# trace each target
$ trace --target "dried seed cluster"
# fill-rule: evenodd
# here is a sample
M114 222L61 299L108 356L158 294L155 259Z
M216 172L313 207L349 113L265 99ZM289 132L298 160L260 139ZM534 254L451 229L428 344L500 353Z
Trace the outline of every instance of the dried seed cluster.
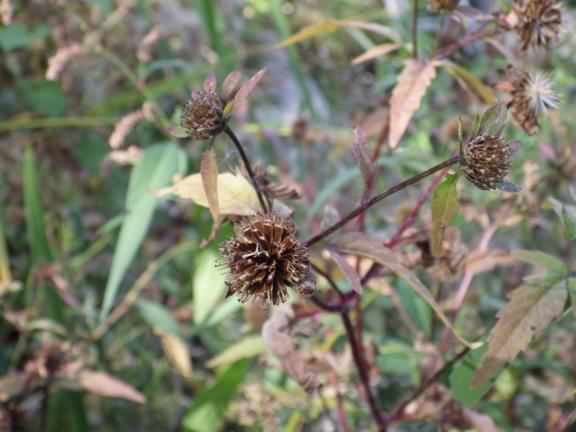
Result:
M498 189L500 185L510 170L512 151L511 146L499 136L479 135L469 140L462 145L461 156L461 162L462 170L466 178L477 187L483 190L489 190Z
M308 294L313 288L308 251L296 238L296 231L293 223L285 218L270 214L251 216L235 227L236 234L235 238L226 242L222 248L223 258L229 270L227 297L237 294L242 302L252 299L256 299L276 305L285 302L287 298L288 288L293 288L304 294Z
M517 17L519 22L516 28L522 43L522 49L527 50L530 46L535 47L540 47L547 46L552 42L558 39L560 30L562 23L562 14L560 2L557 0L515 0L513 4L513 10Z
M224 130L225 124L223 109L224 109L223 102L216 92L203 90L193 91L189 100L185 105L181 120L181 126L187 130L191 138L199 140L204 140L209 139L217 135Z
M532 73L521 71L513 71L511 74L511 99L508 105L514 119L522 128L527 134L532 135L538 132L539 128L538 115L549 110L557 108L558 102L558 98L553 89L551 82L544 74L536 72Z

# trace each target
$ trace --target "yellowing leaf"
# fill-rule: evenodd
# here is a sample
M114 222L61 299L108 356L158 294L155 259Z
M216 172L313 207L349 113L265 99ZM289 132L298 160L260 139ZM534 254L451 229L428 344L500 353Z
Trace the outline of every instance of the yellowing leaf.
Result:
M202 180L203 188L209 207L214 222L212 228L208 241L211 241L215 236L220 224L220 212L218 198L218 169L216 157L213 149L208 149L202 156L200 172Z
M435 312L439 318L453 333L458 340L466 346L471 347L474 346L459 335L443 312L440 306L420 280L407 268L402 264L399 257L389 249L382 245L382 243L361 233L350 233L339 236L336 240L334 245L340 252L367 257L390 269L407 282L430 306Z
M221 215L252 215L257 213L260 208L258 198L256 193L249 181L244 176L230 173L223 173L218 175L218 205ZM171 187L161 189L156 192L156 196L162 197L173 194L184 199L189 199L204 207L209 207L208 200L205 194L200 174L194 174L186 177L178 181Z
M184 341L179 337L172 334L159 331L158 334L160 338L162 346L168 360L175 368L181 376L188 380L192 379L193 372L188 349Z
M494 105L497 101L496 97L492 88L486 85L472 73L461 66L451 62L445 61L441 63L446 69L449 74L453 76L464 89L474 95L483 103L489 105Z
M342 24L337 20L332 19L328 19L305 27L296 33L286 39L277 45L278 48L284 48L291 45L299 43L311 38L322 35L334 32L340 28Z
M458 212L458 204L457 183L458 175L454 174L445 178L434 192L431 200L432 216L431 249L433 256L438 257L442 255L443 251L443 240L445 229Z
M522 351L526 349L532 338L538 335L556 318L562 313L568 295L565 284L561 282L551 287L539 285L524 285L512 292L510 300L500 313L498 322L491 332L488 348L471 382L471 387L477 387L483 385L498 372L500 368L513 359Z
M399 78L391 97L390 106L390 118L389 147L394 150L398 145L413 115L418 109L425 94L428 87L436 75L436 68L439 63L438 61L423 62L418 60L409 60L405 62L405 67Z
M76 377L76 381L82 388L91 393L101 396L119 398L128 400L139 403L145 403L145 396L128 384L106 373L89 370L81 370Z
M394 43L387 43L372 47L362 54L356 57L352 60L352 64L359 64L373 59L379 57L384 56L398 49L403 45Z
M253 357L265 351L265 345L262 338L259 334L258 336L249 336L229 347L208 362L208 366L212 368L224 365L232 364L241 359Z

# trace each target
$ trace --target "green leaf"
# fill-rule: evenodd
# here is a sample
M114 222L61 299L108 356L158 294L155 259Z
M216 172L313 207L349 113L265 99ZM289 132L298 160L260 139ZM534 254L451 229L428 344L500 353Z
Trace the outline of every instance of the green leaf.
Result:
M195 261L195 272L193 280L193 317L196 324L204 323L216 305L221 299L224 293L226 287L225 282L226 279L225 270L218 266L218 255L213 251L208 249L199 254Z
M569 271L566 265L563 261L556 257L537 250L515 250L511 252L512 257L516 259L533 265L542 267L556 275L564 275Z
M23 162L23 179L24 201L28 242L31 249L33 262L52 261L52 254L50 246L48 242L44 220L45 218L41 202L41 197L38 180L38 174L39 170L33 148L29 146L25 150Z
M400 376L409 376L414 384L417 383L419 375L419 356L410 346L399 342L392 341L379 346L377 360L376 360L378 368L382 373Z
M472 407L478 403L490 389L493 383L490 381L477 388L472 388L470 384L475 371L480 363L481 358L485 353L487 349L487 344L470 351L459 361L455 364L449 377L450 389L455 399L467 407Z
M184 419L183 424L185 432L212 432L220 430L224 422L226 411L230 402L233 398L246 375L248 370L249 364L249 360L242 360L231 366L223 373L218 378L215 384L203 391L195 398Z
M155 145L145 150L141 159L132 171L129 188L126 200L126 216L123 221L119 236L117 241L112 264L106 287L100 316L100 320L104 320L108 314L116 298L121 283L143 240L151 222L158 200L154 195L154 191L166 186L171 182L172 177L185 172L187 159L186 155L176 144L170 143L163 145Z
M415 296L413 291L403 280L399 280L395 287L397 293L403 306L413 322L415 322L419 329L428 337L431 335L431 330L432 316L431 309L427 303L419 296Z
M14 23L6 26L0 29L0 47L7 52L18 48L27 47L36 41L43 38L49 34L49 30L47 26L44 25L36 27L33 31L29 31L22 25L18 23Z
M522 351L526 349L533 338L539 336L552 321L562 314L566 302L568 293L565 284L561 282L552 286L546 285L524 285L512 292L509 301L499 314L498 322L491 332L488 345L488 349L472 379L471 385L475 387L481 387L501 369L507 362L511 361Z
M443 251L442 245L445 229L457 214L459 205L458 199L457 186L458 174L453 174L446 177L433 193L431 204L432 214L431 250L433 255L437 257L441 256Z
M260 335L256 336L249 336L230 346L221 353L208 362L209 367L213 368L234 363L239 360L256 356L265 351L265 344Z
M139 300L137 304L139 312L144 320L152 327L156 330L176 336L180 336L180 332L178 324L169 311L163 306L157 303L144 300Z
M576 239L576 206L567 205L553 198L548 199L552 205L555 212L559 218L562 224L564 230L564 234L566 239L571 241Z
M28 108L39 114L52 117L61 116L65 113L65 107L66 103L65 96L62 90L59 82L44 80L23 80L18 82L18 90L20 95Z

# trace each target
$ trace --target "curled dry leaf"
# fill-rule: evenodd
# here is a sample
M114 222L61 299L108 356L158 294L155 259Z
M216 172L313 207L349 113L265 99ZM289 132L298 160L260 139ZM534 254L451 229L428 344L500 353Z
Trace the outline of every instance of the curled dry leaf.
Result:
M499 314L499 321L490 333L488 349L482 359L479 367L475 372L471 382L471 387L479 387L490 379L508 362L512 360L522 351L526 349L533 337L537 336L556 318L562 313L567 299L568 293L564 284L560 282L551 287L543 285L524 285L512 292L508 303Z
M436 75L436 67L441 63L437 61L429 61L409 60L405 62L405 67L400 76L392 94L390 105L389 147L394 150L398 145L412 117L419 107L428 87Z
M440 320L447 326L461 343L468 347L473 347L474 345L467 341L457 332L444 313L441 307L436 301L428 290L418 278L407 268L402 264L400 259L394 252L382 245L382 243L362 233L348 233L337 237L332 246L342 253L363 256L371 259L388 268L402 278L427 302L437 315Z
M90 370L82 370L78 372L75 380L82 388L89 392L100 396L118 398L129 400L138 403L145 403L145 396L130 385L106 373Z
M218 175L218 204L220 215L235 215L248 216L258 213L260 206L256 192L248 180L244 176L230 173L223 173ZM209 203L205 193L200 174L194 174L177 181L170 187L161 189L156 192L156 196L161 197L173 194L180 198L192 200L197 204L209 208Z

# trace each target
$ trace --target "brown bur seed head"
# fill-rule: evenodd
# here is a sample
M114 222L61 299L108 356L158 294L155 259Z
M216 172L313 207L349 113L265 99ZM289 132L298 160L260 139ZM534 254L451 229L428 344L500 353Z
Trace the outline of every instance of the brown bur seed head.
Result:
M461 165L464 175L469 181L482 190L489 190L498 189L510 170L512 151L511 146L499 136L479 135L470 139L462 145L461 156Z
M557 0L515 0L513 3L513 11L516 15L519 21L516 30L522 42L522 50L527 50L530 46L537 47L547 46L552 42L558 39L562 22L562 14L560 2Z
M276 305L286 301L289 288L293 288L304 294L309 294L314 285L311 273L308 251L297 239L294 225L290 220L274 215L258 215L247 218L235 227L236 237L226 242L221 249L225 263L229 270L227 297L237 294L241 302L256 299Z
M224 130L225 124L223 109L223 102L216 92L203 90L193 91L184 109L181 120L181 126L187 130L192 139L200 140L204 140L212 138Z

